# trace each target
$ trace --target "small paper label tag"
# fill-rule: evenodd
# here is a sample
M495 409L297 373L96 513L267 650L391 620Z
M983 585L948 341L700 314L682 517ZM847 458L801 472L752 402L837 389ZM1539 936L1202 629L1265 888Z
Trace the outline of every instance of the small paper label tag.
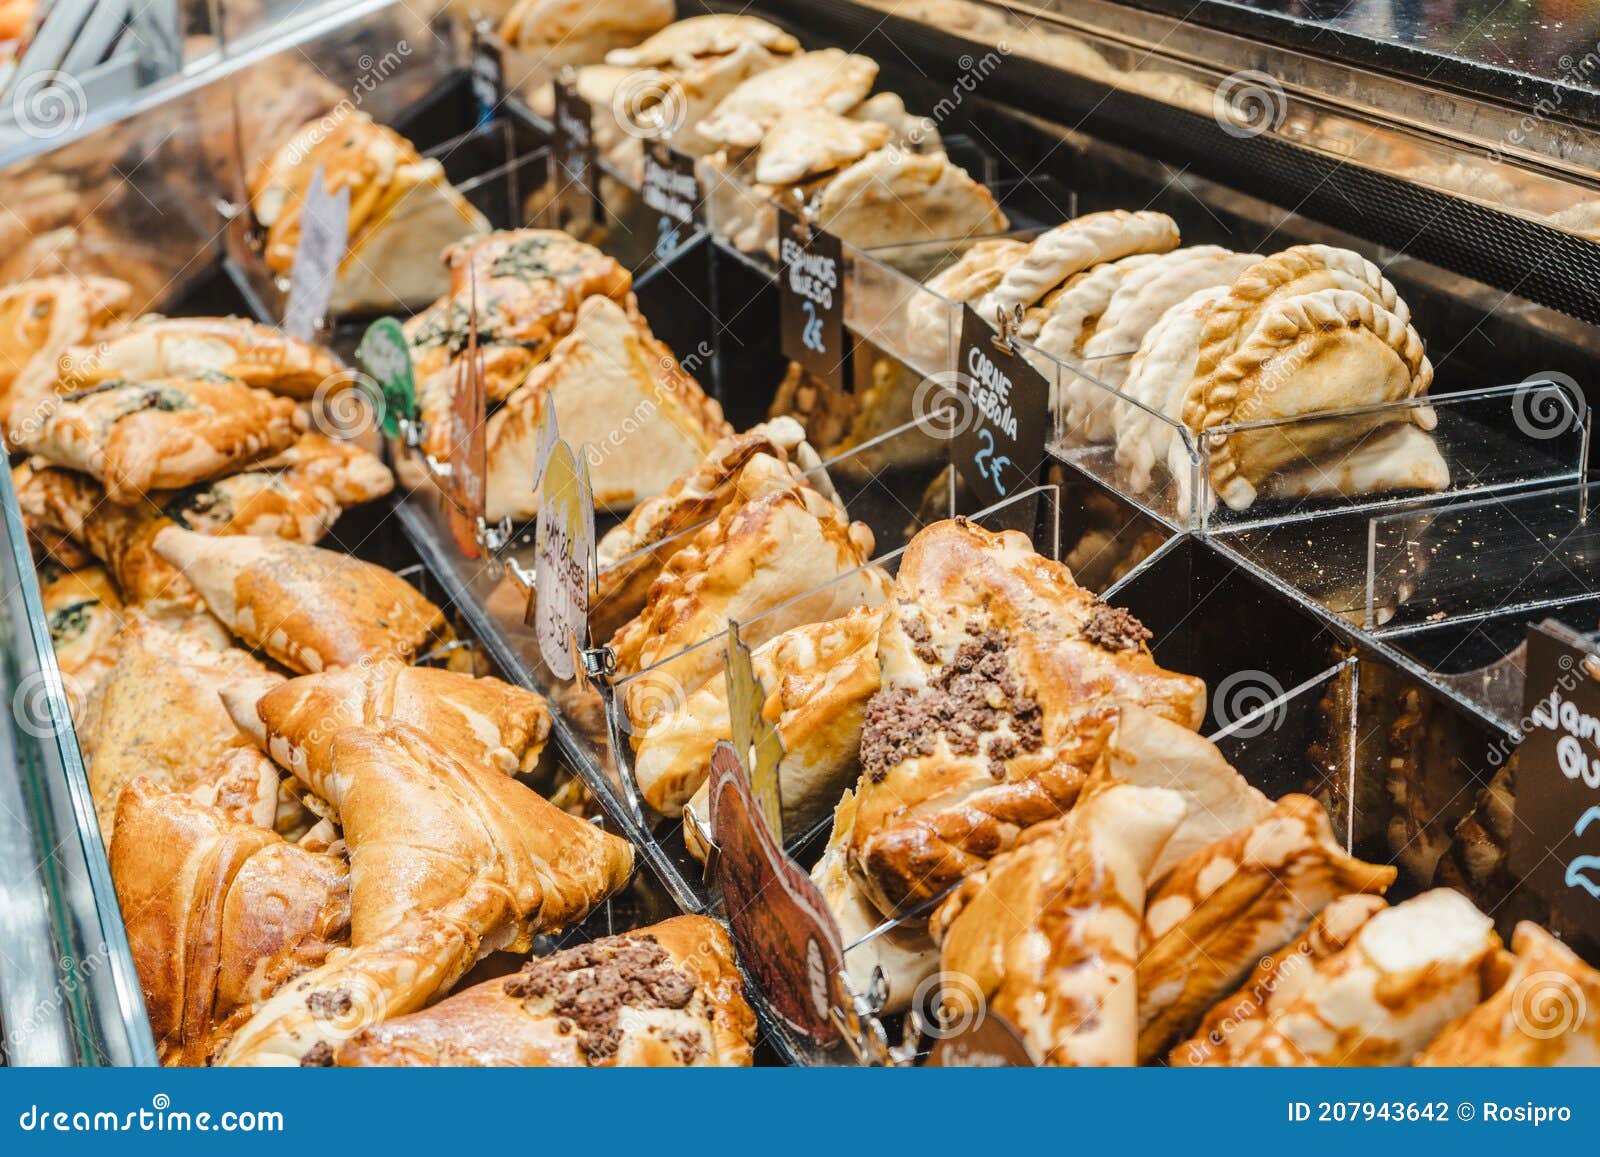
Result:
M1527 629L1524 709L1527 731L1517 750L1515 821L1512 827L1511 866L1562 918L1562 922L1600 941L1600 648L1557 621L1548 620Z
M580 647L589 646L588 605L595 546L594 509L587 460L576 455L567 441L558 438L550 449L541 477L535 541L534 589L532 593L533 625L542 658L553 676L562 681L574 679L576 672L572 641L575 637Z
M502 45L486 22L478 21L472 27L472 52L471 85L479 110L479 125L485 124L494 118L505 99L504 67Z
M778 1018L819 1046L830 1046L841 1039L830 1013L841 1003L844 960L842 937L822 895L803 868L785 854L765 822L744 767L730 741L717 742L711 758L709 785L711 831L717 847L716 875L739 954Z
M1049 383L1020 353L998 344L996 331L969 306L964 306L955 387L963 394L953 450L957 470L981 507L991 505L1034 485L1043 462L1048 422Z
M326 190L323 168L319 166L315 171L301 211L299 234L282 328L288 336L307 341L312 340L318 325L326 316L338 269L347 251L350 190L347 185L331 196Z
M644 150L641 189L641 198L646 206L659 215L655 253L659 260L666 261L676 254L693 232L697 222L702 198L693 156L676 151L662 140L646 140Z
M1036 1062L1018 1030L1004 1016L986 1009L978 1012L965 1027L937 1038L924 1064L928 1067L1037 1067Z
M781 353L816 377L838 388L845 387L844 270L841 241L834 235L807 227L795 214L780 205L778 212L780 335Z
M380 418L380 428L387 437L398 438L400 421L417 421L418 409L410 349L400 322L392 317L383 317L369 326L355 352L377 392L371 400Z
M593 111L589 102L578 93L574 84L559 78L553 85L554 99L552 153L553 177L556 183L557 226L564 228L574 222L585 225L599 219L599 179L596 148L593 133Z

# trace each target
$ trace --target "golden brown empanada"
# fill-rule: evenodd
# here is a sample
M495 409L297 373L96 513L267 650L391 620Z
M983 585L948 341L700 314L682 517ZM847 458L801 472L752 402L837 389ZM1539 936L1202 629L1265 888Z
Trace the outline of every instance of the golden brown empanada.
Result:
M756 157L755 179L760 183L776 186L794 184L811 177L835 170L887 144L892 136L887 126L873 122L863 122L817 107L801 105L782 113L765 134Z
M945 238L957 238L1003 232L1009 221L988 189L942 153L920 154L890 146L868 154L827 180L816 199L815 225L858 247L884 246Z
M637 67L660 67L679 64L688 59L723 55L735 51L744 43L753 42L773 53L788 54L799 50L799 41L778 27L757 17L744 14L709 14L678 20L631 47L612 50L606 57L607 63Z
M798 55L741 83L718 104L711 114L697 125L697 131L709 140L740 148L756 148L783 113L798 107L815 107L841 115L857 104L868 94L879 70L875 61L833 47Z

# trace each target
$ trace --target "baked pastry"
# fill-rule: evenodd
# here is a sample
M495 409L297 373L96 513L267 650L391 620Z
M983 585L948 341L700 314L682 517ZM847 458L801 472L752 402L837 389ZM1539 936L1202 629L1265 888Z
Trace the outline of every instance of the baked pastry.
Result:
M38 572L41 600L55 656L72 709L77 710L113 663L116 638L123 624L123 604L104 569L92 564L81 569L66 570L54 565L41 565Z
M1186 857L1152 888L1146 903L1142 939L1144 946L1137 968L1140 1015L1140 1059L1149 1060L1164 1054L1175 1038L1192 1030L1202 1014L1222 995L1234 990L1260 958L1285 946L1332 900L1352 892L1381 893L1395 880L1396 868L1365 863L1344 853L1335 840L1324 808L1307 795L1286 795L1267 816Z
M277 329L241 317L174 318L146 314L115 335L92 345L77 345L62 355L59 371L60 388L65 391L87 389L115 379L141 381L168 378L199 378L218 375L296 399L311 399L322 385L340 380L342 367L327 349L289 337Z
M596 508L625 512L645 498L662 492L731 431L719 407L681 367L668 348L653 337L643 319L604 297L591 297L580 305L574 327L486 425L488 467L485 516L492 523L506 517L525 518L537 515L538 495L532 484L545 406L554 405L559 430L571 444L592 446L590 476ZM631 416L619 426L618 415Z
M1334 899L1310 923L1304 932L1285 948L1262 957L1236 991L1214 1004L1192 1037L1171 1049L1167 1063L1176 1067L1231 1064L1233 1054L1260 1033L1276 1010L1287 1005L1304 990L1319 963L1343 949L1367 921L1387 906L1382 896L1360 893Z
M677 127L672 133L671 142L674 149L699 158L715 153L722 145L703 136L698 127L724 99L745 81L776 66L786 55L755 40L741 40L731 51L721 54L684 58L679 63L659 65L664 71L650 78L659 89L659 99ZM642 155L642 137L622 132L620 138ZM632 171L623 160L622 172ZM607 155L616 156L615 147Z
M0 289L0 394L0 421L8 430L14 412L19 422L42 418L47 408L34 415L29 412L34 406L44 406L53 395L59 359L75 344L101 338L113 327L130 303L132 287L117 279L95 276L35 277Z
M319 965L349 936L349 877L342 856L299 848L268 829L236 822L179 792L165 790L140 777L130 783L118 803L110 849L111 872L161 1063L206 1066L235 1029L284 982Z
M239 728L285 768L304 780L328 774L334 735L345 727L405 723L425 730L436 743L462 762L495 767L508 774L532 770L545 746L552 722L543 697L490 676L478 678L440 668L406 666L396 658L386 657L371 663L305 675L266 689L240 685L222 691L224 705Z
M291 670L304 674L392 656L408 663L448 630L443 613L405 580L384 568L337 552L285 541L248 536L213 538L171 526L163 528L154 539L155 554L182 571L212 611L235 635Z
M653 1067L750 1066L756 1032L755 1016L745 1000L731 942L723 927L709 917L689 915L533 958L517 973L478 984L426 1009L365 1029L338 1050L336 1064L403 1066Z
M888 126L872 121L860 121L817 107L803 105L782 113L767 131L756 156L755 177L758 182L771 185L788 185L837 169L889 143L892 134Z
M1155 260L1129 271L1112 294L1093 334L1084 343L1084 358L1091 360L1096 378L1114 387L1122 386L1132 352L1138 349L1144 336L1170 308L1200 289L1232 286L1237 276L1260 260L1257 254L1240 254L1214 245L1185 246L1157 256Z
M830 813L855 769L866 703L879 687L878 636L884 609L861 607L837 619L794 627L753 651L752 666L766 694L762 715L776 726L785 750L777 771L785 838L804 834ZM718 740L732 738L725 675L715 674L676 710L660 714L633 735L635 779L646 802L666 816L676 816L706 783L712 751ZM708 815L709 800L696 814Z
M1117 290L1132 273L1160 259L1161 253L1138 253L1131 256L1099 264L1072 275L1042 298L1039 303L1026 311L1019 334L1058 359L1070 361L1083 359L1086 343L1097 331L1099 323Z
M709 14L677 21L633 46L611 50L606 57L606 63L636 67L662 67L681 64L690 59L719 56L735 52L744 44L753 43L772 53L787 55L799 50L799 41L778 27L757 17L741 14Z
M1413 1063L1428 1066L1544 1067L1600 1064L1600 974L1538 924L1525 921L1516 926L1511 943L1517 959L1503 985L1485 1001L1443 1029Z
M1116 783L1106 778L1095 783L1067 815L1031 829L1022 842L964 881L936 910L929 926L941 949L941 969L970 977L992 1010L1010 1019L1042 1064L1063 1066L1132 1065L1136 1059L1139 1002L1133 974L1139 947L1136 914L1144 908L1146 878L1161 846L1182 818L1185 804L1175 792Z
M366 1027L420 1008L449 990L481 956L497 949L527 952L535 934L575 924L628 879L634 858L630 844L560 810L497 769L459 762L413 727L395 723L380 729L348 728L335 735L329 772L319 775L308 766L306 785L336 809L351 865L351 947L320 967L281 986L234 1035L218 1061L226 1065L330 1064L338 1047Z
M1273 1066L1372 1065L1408 1064L1450 1022L1475 1007L1498 984L1502 950L1490 919L1454 890L1436 889L1379 912L1361 927L1347 947L1317 964L1313 974L1294 998L1274 1008L1267 1026L1232 1055L1236 1064Z
M1397 491L1439 492L1448 489L1452 475L1435 438L1412 423L1380 427L1351 444L1340 445L1303 464L1281 470L1267 478L1259 491L1268 499L1295 499L1326 496L1355 497Z
M802 53L746 80L729 93L696 128L703 137L720 144L749 149L760 146L765 135L785 112L800 107L813 107L841 115L865 99L876 78L879 66L867 57L850 54L834 47L816 51Z
M680 537L716 518L725 509L804 482L835 499L818 455L805 440L805 431L792 418L778 418L719 440L696 465L660 493L637 504L624 520L601 537L596 549L598 580L590 611L591 633L605 640L643 608L649 588L672 553L685 542Z
M110 501L129 506L151 491L178 489L228 474L288 448L299 435L294 402L229 380L163 379L149 382L112 381L86 391L63 396L35 427L24 429L25 423L12 425L13 445L53 464L66 466L100 480Z
M878 606L886 600L889 584L880 570L866 566L874 544L865 524L851 522L841 509L809 487L797 485L736 507L730 506L673 555L652 587L645 608L616 634L611 643L620 673L633 676L622 689L623 703L633 727L645 728L712 678L722 666L725 647L720 638L731 619L741 623L741 639L753 649L794 626L837 618L856 606Z
M218 694L239 682L261 687L280 679L247 652L234 648L218 648L192 633L177 630L141 613L130 614L116 643L115 659L85 704L77 732L103 837L110 839L118 797L131 780L141 775L162 786L186 790L227 748L240 744L240 737Z
M599 62L608 51L632 45L672 24L674 13L673 0L515 0L500 25L500 38L538 62L539 69L553 73L565 66Z
M865 155L829 179L816 198L812 222L848 243L862 247L892 245L941 238L955 238L1003 232L1009 223L988 189L942 153L918 154L890 146Z
M329 308L332 313L372 311L428 301L444 290L444 276L435 265L414 259L418 253L436 253L465 236L489 231L488 221L450 185L438 160L422 158L408 140L357 109L341 117L314 119L276 148L250 177L250 204L265 233L263 260L272 273L286 277L292 269L299 240L301 214L316 171L322 170L325 190L330 196L347 187L350 191L347 250L339 265Z
M404 325L414 358L425 417L437 422L448 410L455 360L468 346L472 303L476 294L478 348L482 361L487 401L491 403L506 399L573 326L582 300L599 294L626 303L631 289L631 275L616 260L564 233L552 230L527 229L497 232L449 247L444 256L451 278L449 294ZM429 409L428 394L443 392L442 408Z
M1030 244L1028 253L1008 269L997 286L981 298L975 308L986 320L993 320L1000 311L1009 314L1017 307L1029 307L1071 276L1105 262L1141 253L1164 253L1179 246L1177 225L1166 215L1148 211L1132 212L1114 210L1081 216L1041 234Z
M1037 554L1026 536L1016 532L992 533L963 520L939 522L917 534L903 553L895 583L895 602L879 643L884 687L870 704L860 752L864 774L858 789L851 862L873 900L885 914L902 911L937 895L1014 843L1025 829L1070 809L1089 773L1104 752L1121 705L1137 704L1188 729L1198 728L1204 713L1204 682L1164 670L1153 661L1145 644L1149 633L1127 612L1108 606L1075 584L1064 566Z

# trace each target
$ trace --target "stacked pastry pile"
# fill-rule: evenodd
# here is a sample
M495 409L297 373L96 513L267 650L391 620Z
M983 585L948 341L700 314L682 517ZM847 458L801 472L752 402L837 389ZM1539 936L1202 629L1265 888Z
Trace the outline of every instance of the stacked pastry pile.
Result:
M968 302L985 318L1021 313L1020 334L1038 349L1082 371L1081 376L1064 375L1057 405L1070 446L1111 445L1124 482L1137 493L1162 486L1161 468L1185 502L1198 467L1192 447L1204 445L1208 484L1231 508L1247 508L1256 498L1442 489L1448 484L1448 469L1427 431L1435 422L1431 408L1212 434L1219 427L1289 421L1318 413L1400 401L1427 393L1433 374L1405 303L1374 265L1351 251L1319 245L1298 246L1270 256L1240 254L1210 245L1182 247L1175 222L1161 213L1112 211L1085 215L1043 233L1031 242L1003 239L980 242L926 284L946 300Z
M273 274L286 278L293 268L301 235L301 219L317 172L321 170L324 190L330 198L348 189L348 243L337 269L329 310L334 313L377 312L421 304L438 295L444 285L438 267L417 255L432 255L462 237L488 231L488 222L448 181L439 160L422 158L410 141L361 112L341 105L325 116L307 122L273 149L250 175L250 206L264 233L264 263Z
M532 517L537 511L537 493L530 485L545 408L553 405L561 435L574 445L590 445L591 480L598 508L625 513L643 499L661 492L731 430L717 405L650 330L632 295L630 273L609 256L558 231L526 229L497 232L452 246L444 252L451 290L404 325L412 351L429 454L448 456L451 401L461 383L474 317L490 416L486 432L488 467L486 502L488 520Z
M405 1016L444 996L481 958L500 951L527 952L535 935L577 924L631 875L632 847L555 807L513 777L539 760L551 723L542 698L496 679L412 664L450 636L443 612L385 568L313 546L346 507L381 497L393 486L389 471L369 452L309 431L297 401L337 368L325 352L237 319L144 319L61 360L63 396L16 442L34 456L13 471L28 525L40 554L43 596L125 922L164 1063L748 1064L753 1027L725 934L712 922L692 917L532 962L521 975L461 994L472 1014L456 1022L446 1002L414 1022ZM599 988L616 996L603 1016L575 992Z
M739 248L750 252L771 244L773 199L805 207L812 223L858 245L880 245L999 232L1007 222L988 190L947 157L934 122L908 113L902 98L891 92L871 93L879 68L872 59L833 48L803 53L796 39L765 21L746 15L707 15L676 22L635 46L610 50L603 63L579 69L574 83L596 111L596 143L603 157L636 185L645 137L665 135L676 149L703 159L719 224ZM526 25L507 21L508 40L526 34ZM738 186L750 184L753 201Z

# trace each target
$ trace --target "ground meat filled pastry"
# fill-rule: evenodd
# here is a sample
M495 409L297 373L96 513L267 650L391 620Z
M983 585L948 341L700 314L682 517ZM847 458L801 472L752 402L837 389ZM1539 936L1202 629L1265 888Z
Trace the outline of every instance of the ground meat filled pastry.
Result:
M1040 235L1030 244L1028 253L1010 267L996 287L982 297L974 308L991 323L998 311L1011 312L1016 306L1029 307L1071 276L1105 262L1143 253L1165 253L1180 244L1177 226L1169 217L1156 212L1114 210L1078 217Z
M59 381L64 391L85 389L114 379L141 380L219 375L293 398L310 399L324 383L333 383L343 370L337 360L324 348L289 337L277 329L243 318L167 317L146 314L116 335L93 346L76 346L62 358Z
M234 648L217 649L192 633L172 629L142 614L130 616L116 644L116 658L84 706L78 734L103 835L109 840L117 801L126 783L141 775L170 788L187 789L225 750L241 741L238 732L223 706L219 693L236 684L264 685L279 678L247 652Z
M1238 990L1215 1003L1191 1038L1173 1047L1167 1062L1176 1067L1231 1064L1233 1056L1265 1028L1274 1012L1296 998L1313 976L1317 964L1343 949L1366 922L1387 906L1381 895L1354 894L1332 901L1295 940L1281 950L1261 958Z
M709 140L741 148L758 148L766 134L784 113L796 108L811 107L838 114L845 113L867 96L877 75L878 65L867 57L849 54L834 47L799 55L738 85L697 127L698 132Z
M534 958L518 973L474 986L429 1008L364 1030L338 1050L338 1065L412 1065L556 1067L639 1066L657 1067L750 1066L757 1021L745 1000L731 942L721 926L707 917L690 915Z
M941 947L941 969L971 978L992 1009L1011 1020L1040 1061L1051 1066L1130 1065L1135 1062L1138 1027L1137 994L1133 976L1147 873L1161 847L1181 819L1186 805L1176 793L1106 780L1097 783L1068 815L1029 831L1025 841L964 882L936 911L930 926Z
M865 524L851 522L840 508L808 486L794 486L737 507L730 506L673 555L653 585L645 608L612 638L619 673L635 675L622 690L623 702L634 727L646 728L666 711L673 710L722 669L724 646L719 639L732 619L741 623L741 638L753 648L795 626L838 618L854 607L881 605L887 598L888 584L883 573L867 565L874 544Z
M1503 952L1490 920L1455 890L1435 889L1376 914L1358 932L1348 947L1321 962L1296 998L1275 1009L1266 1028L1233 1055L1235 1064L1285 1066L1349 1065L1374 1066L1409 1063L1449 1022L1472 1009L1503 980Z
M732 433L718 405L678 363L668 348L654 338L642 317L603 297L591 297L580 306L574 327L486 425L488 472L486 515L491 523L505 517L526 518L537 514L538 493L531 485L545 406L554 406L561 435L572 443L596 448L590 459L590 475L596 508L625 512L645 498L662 492L680 475L691 469L721 438Z
M339 817L351 865L351 949L279 989L233 1037L219 1061L229 1065L330 1064L336 1048L366 1027L420 1008L450 989L480 956L499 949L528 952L535 934L575 924L629 877L633 861L631 845L552 805L524 785L491 767L459 762L413 727L395 723L380 730L349 727L335 736L330 769L321 775L308 766L306 785L331 805Z
M267 829L227 820L219 811L139 778L130 783L119 802L111 848L111 870L162 1064L207 1065L232 1032L285 981L324 962L330 950L347 940L349 920L348 873L342 857L298 848Z
M767 695L762 714L776 724L786 752L778 770L785 836L799 836L827 817L855 770L866 703L879 687L878 636L884 613L883 608L857 608L839 619L793 627L755 650L751 664ZM719 739L731 739L725 675L717 674L690 696L680 709L659 717L634 736L634 774L645 800L664 815L675 816L706 782L712 750Z
M1280 800L1268 816L1184 858L1150 891L1144 918L1143 947L1138 966L1141 1061L1162 1055L1178 1035L1187 1033L1221 994L1234 990L1256 962L1293 940L1329 902L1350 892L1383 892L1395 880L1396 868L1367 864L1347 855L1335 841L1324 808L1309 796L1291 795Z
M1503 985L1483 1003L1446 1027L1414 1061L1418 1065L1524 1067L1600 1065L1600 974L1539 925L1524 920L1514 930L1512 944L1517 959Z
M744 43L755 43L773 53L789 55L799 49L799 41L776 26L753 16L738 14L709 14L677 21L632 47L615 49L606 54L607 63L637 67L661 67L681 64L688 59L724 55L735 51Z
M719 440L693 469L679 477L663 492L636 505L625 520L602 536L596 550L599 573L590 612L591 631L597 639L606 639L643 608L651 584L671 554L684 543L678 537L716 518L724 509L805 482L833 497L818 455L805 440L805 432L797 421L785 416Z
M294 671L308 673L390 656L409 662L448 630L443 613L406 581L386 569L340 553L295 543L248 536L213 538L168 526L154 538L156 554L181 570L212 611L238 637Z
M288 448L299 436L294 402L229 380L164 379L147 382L111 382L61 398L31 432L13 428L17 448L101 480L109 500L128 506L150 491L177 489L222 476Z
M549 712L541 695L488 676L478 678L439 668L407 666L397 658L386 657L370 663L301 676L265 690L242 685L223 691L224 704L238 726L285 768L304 778L327 772L334 734L345 727L401 722L425 729L433 740L461 761L496 767L509 774L534 768L551 730Z
M1136 619L1077 586L1064 566L1037 554L1024 534L992 533L962 520L939 522L914 537L901 559L893 604L880 645L884 687L869 705L861 752L863 768L851 863L879 908L889 914L933 897L1014 843L1022 830L1068 810L1104 750L1121 705L1138 704L1185 728L1197 728L1204 713L1204 685L1200 680L1166 671L1153 662L1145 643L1148 633Z

